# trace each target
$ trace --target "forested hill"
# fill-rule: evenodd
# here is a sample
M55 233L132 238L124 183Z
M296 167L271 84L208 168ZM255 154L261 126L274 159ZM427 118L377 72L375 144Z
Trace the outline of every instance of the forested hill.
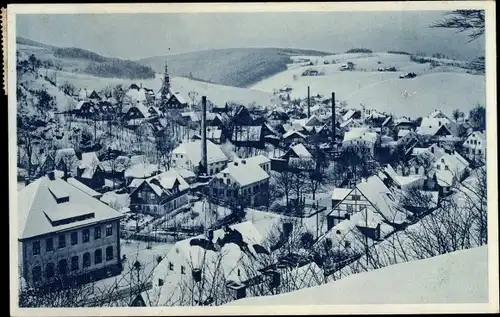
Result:
M144 79L154 78L154 72L152 68L148 66L140 64L135 61L103 56L94 52L80 48L70 47L57 47L41 43L21 37L16 37L17 51L23 54L31 55L34 54L36 58L42 61L44 67L48 68L77 73L83 73L101 77L115 78Z

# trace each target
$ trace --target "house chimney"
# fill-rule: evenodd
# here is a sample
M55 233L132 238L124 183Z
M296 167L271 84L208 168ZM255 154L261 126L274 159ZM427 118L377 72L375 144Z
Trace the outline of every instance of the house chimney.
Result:
M47 175L49 179L50 180L55 180L55 171L53 170L48 172L47 171Z
M307 117L310 118L310 86L308 86L307 89Z
M336 135L336 127L335 123L336 119L335 104L335 92L332 92L331 99L332 97L332 147L335 143Z
M200 171L206 175L208 174L208 169L207 152L207 148L206 127L206 96L202 96L202 120L201 124L202 132L202 162L202 171Z

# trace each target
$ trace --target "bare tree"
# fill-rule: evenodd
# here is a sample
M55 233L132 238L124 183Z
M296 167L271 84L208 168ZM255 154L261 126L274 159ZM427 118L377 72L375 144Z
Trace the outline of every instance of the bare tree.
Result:
M484 34L485 30L485 10L455 10L445 14L445 18L430 25L431 28L440 28L455 29L459 33L465 32L469 32L468 36L471 42L478 39Z

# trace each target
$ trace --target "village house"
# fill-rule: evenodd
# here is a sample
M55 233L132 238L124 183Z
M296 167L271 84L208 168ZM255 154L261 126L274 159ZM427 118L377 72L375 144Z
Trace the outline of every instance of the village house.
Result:
M288 115L282 107L277 107L270 111L270 112L267 117L267 121L272 125L280 125L285 123L289 121L290 119L289 115Z
M132 156L128 164L128 168L124 171L124 175L125 181L131 192L135 189L129 185L130 185L134 179L145 179L151 177L160 173L162 168L155 164L150 163L146 158L139 158L135 161Z
M164 172L150 178L144 179L134 179L129 186L135 188L130 195L130 208L133 210L156 216L164 216L174 211L179 208L186 206L189 202L188 196L189 188L189 184L174 170Z
M404 222L406 218L405 213L397 207L398 194L394 189L390 179L384 173L372 176L358 184L353 189L347 190L338 190L332 197L332 205L335 204L332 210L327 216L328 229L333 227L343 220L348 219L354 214L367 208L371 208L381 216L387 223L400 224Z
M81 153L82 158L77 168L77 172L76 179L87 186L93 189L99 189L103 187L105 183L105 176L104 169L101 164L95 152L90 152L86 153Z
M450 124L450 120L446 118L436 118L424 117L419 127L417 128L416 132L421 135L426 136L433 138L437 138L445 136L452 135L449 124Z
M225 105L218 105L214 104L211 111L214 113L218 114L227 113L231 110L227 103L223 104Z
M394 120L393 121L393 126L396 134L399 133L400 130L407 130L414 131L416 128L416 123L408 118L406 117L401 117Z
M316 164L313 156L309 151L302 143L297 143L299 144L292 145L287 151L280 159L286 161L289 169L299 169L303 170L315 168Z
M247 125L239 125L234 127L233 132L231 138L231 142L236 146L250 147L259 148L263 148L265 144L265 130L262 125L251 126Z
M38 179L21 190L18 194L19 235L18 240L20 263L20 274L30 286L40 286L63 281L67 278L81 278L85 281L90 277L93 281L120 273L122 269L121 263L120 240L120 220L123 215L60 178L56 178L53 173Z
M237 198L242 204L252 206L267 206L269 202L269 174L262 168L252 160L249 163L245 158L237 161L229 163L227 167L216 175L210 183L212 197L215 199L230 202L231 199Z
M125 156L117 156L119 157L109 159L101 162L101 165L104 171L106 177L110 178L114 181L120 181L120 182L124 180L124 172L129 166L130 161L129 157Z
M139 102L129 108L122 118L122 119L127 126L137 126L151 116L151 114L148 108L149 107L143 106L145 105Z
M172 157L173 165L179 168L185 168L194 172L197 173L199 167L201 163L202 155L202 144L201 140L192 140L192 141L181 143L172 153ZM208 176L216 174L224 169L227 165L228 159L219 146L207 139L207 164L208 162L207 172Z
M349 131L352 129L356 128L360 128L363 126L360 120L359 120L351 118L341 123L339 126L340 129L345 132Z
M182 96L182 95L177 92L173 93L170 93L170 96L164 106L168 109L182 109L187 107L188 105L186 101Z
M94 102L87 100L80 100L76 105L72 112L75 116L83 118L91 118L96 115L99 111L98 107L97 106Z
M480 161L486 159L486 135L485 131L474 131L468 136L463 144L467 158L473 161L478 160Z
M461 182L468 174L468 170L469 164L466 159L461 156L455 151L452 153L446 153L434 162L433 166L434 176L434 180L436 184L436 188L441 196L444 196L449 194L454 186L456 186L458 182Z
M370 132L363 128L355 128L357 129L352 129L344 134L344 138L342 142L342 147L345 148L355 146L364 146L369 149L370 154L374 157L376 148L380 145L380 135L375 132Z
M307 136L302 133L297 131L293 129L291 129L283 135L283 140L286 145L289 145L297 143L302 143L306 142L307 138Z
M221 229L209 231L205 234L177 242L154 270L152 281L152 288L145 297L152 299L153 303L167 304L171 302L188 302L191 295L182 289L197 289L197 284L206 281L210 287L218 292L218 303L222 303L247 296L247 288L250 287L249 281L256 275L260 275L259 270L266 261L264 257L269 257L269 251L262 246L265 238L250 220ZM197 302L203 302L207 304L214 302L214 298L208 294L196 294ZM220 278L210 278L210 276L218 276L220 272Z

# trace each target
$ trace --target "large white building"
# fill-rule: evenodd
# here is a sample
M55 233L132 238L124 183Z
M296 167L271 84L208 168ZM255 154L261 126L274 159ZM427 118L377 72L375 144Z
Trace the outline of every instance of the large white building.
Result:
M18 207L19 227L18 238L20 275L28 285L35 286L58 282L70 277L88 277L92 276L94 280L121 272L120 251L120 220L123 215L85 192L60 178L49 175L40 178L18 192Z

